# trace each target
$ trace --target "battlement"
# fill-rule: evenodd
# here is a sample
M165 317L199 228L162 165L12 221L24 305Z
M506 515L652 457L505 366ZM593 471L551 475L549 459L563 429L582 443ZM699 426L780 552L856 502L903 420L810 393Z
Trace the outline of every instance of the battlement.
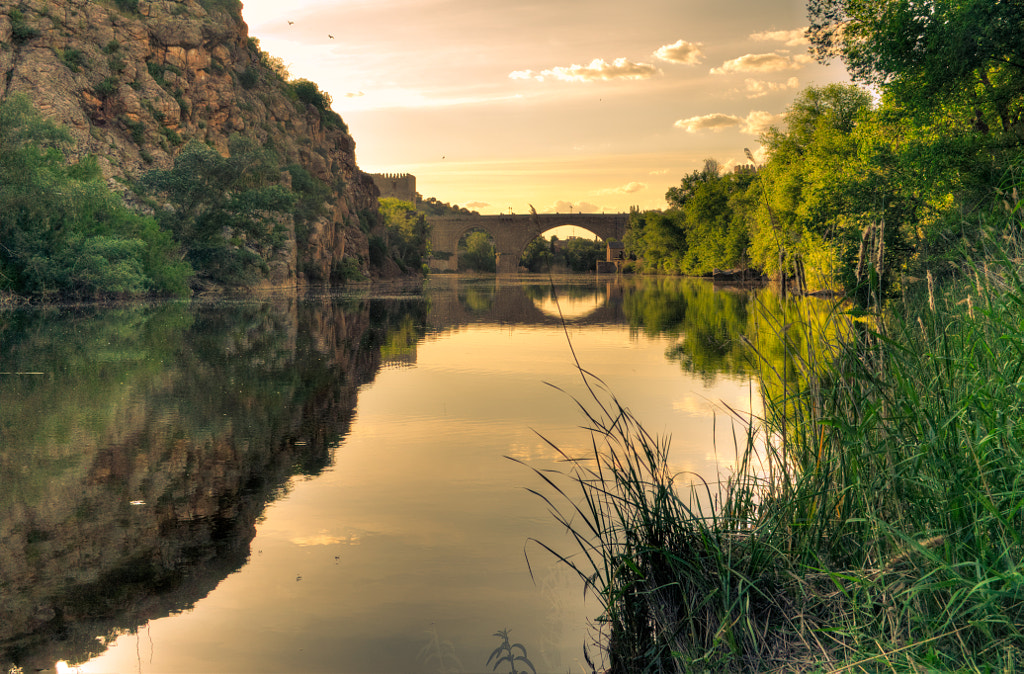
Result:
M740 164L733 167L733 173L735 174L756 173L756 164Z
M394 198L416 204L416 176L406 173L384 173L370 175L379 190L381 198Z

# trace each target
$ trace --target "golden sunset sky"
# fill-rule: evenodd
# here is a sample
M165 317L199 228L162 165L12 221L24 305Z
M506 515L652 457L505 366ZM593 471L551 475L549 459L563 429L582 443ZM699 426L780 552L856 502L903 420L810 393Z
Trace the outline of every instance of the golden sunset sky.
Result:
M842 65L820 66L809 56L803 30L807 23L804 0L293 0L244 0L243 16L265 52L283 60L292 78L308 78L329 94L355 139L358 165L366 172L413 173L419 194L487 213L527 213L531 204L540 212L625 212L633 205L645 209L666 208L665 191L711 156L726 166L745 162L744 147L757 151L759 133L778 120L797 93L808 86L848 80Z

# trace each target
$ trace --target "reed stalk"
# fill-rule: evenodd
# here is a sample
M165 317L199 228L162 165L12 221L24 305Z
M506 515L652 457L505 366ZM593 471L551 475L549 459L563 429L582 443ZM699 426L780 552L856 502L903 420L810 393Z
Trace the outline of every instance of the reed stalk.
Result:
M833 314L838 331L784 314L765 314L758 333L783 336L793 364L778 366L757 334L750 337L752 351L761 363L764 412L756 419L737 419L737 469L719 482L669 471L669 440L651 435L596 377L580 368L592 398L578 403L592 441L587 456L571 456L552 444L568 466L560 472L534 470L543 485L533 490L573 537L570 551L534 541L577 572L588 591L600 600L607 672L778 671L1021 671L1024 667L1024 320L1024 285L1015 266L1004 256L996 269L971 269L944 287L932 283L920 297L908 297L898 314L881 311L870 323Z

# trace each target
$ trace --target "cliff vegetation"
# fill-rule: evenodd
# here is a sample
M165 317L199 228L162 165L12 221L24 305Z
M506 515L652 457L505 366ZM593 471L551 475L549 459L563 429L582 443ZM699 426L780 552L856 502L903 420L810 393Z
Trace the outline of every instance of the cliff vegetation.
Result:
M249 37L238 0L0 0L0 100L4 105L4 182L0 291L32 295L170 293L228 285L269 286L348 281L402 273L389 254L371 256L370 240L382 234L374 182L356 166L353 140L340 116L332 110L330 96L308 80L290 80L282 62L261 50L258 41ZM87 192L92 205L84 215L75 208Z

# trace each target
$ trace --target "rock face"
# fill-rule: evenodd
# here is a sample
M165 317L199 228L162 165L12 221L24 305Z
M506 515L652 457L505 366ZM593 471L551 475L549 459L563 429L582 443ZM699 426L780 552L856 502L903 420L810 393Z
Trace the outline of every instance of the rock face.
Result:
M189 139L202 140L226 155L230 135L240 133L277 152L283 165L297 163L332 188L327 215L315 222L283 256L272 262L268 284L285 285L296 282L329 280L345 258L352 258L364 275L370 275L367 231L376 212L378 191L371 178L356 166L353 140L340 120L326 120L320 109L302 103L273 67L274 62L249 35L237 0L0 0L0 99L23 92L44 115L69 128L76 141L73 155L94 154L113 187L150 170L171 168L174 156Z

